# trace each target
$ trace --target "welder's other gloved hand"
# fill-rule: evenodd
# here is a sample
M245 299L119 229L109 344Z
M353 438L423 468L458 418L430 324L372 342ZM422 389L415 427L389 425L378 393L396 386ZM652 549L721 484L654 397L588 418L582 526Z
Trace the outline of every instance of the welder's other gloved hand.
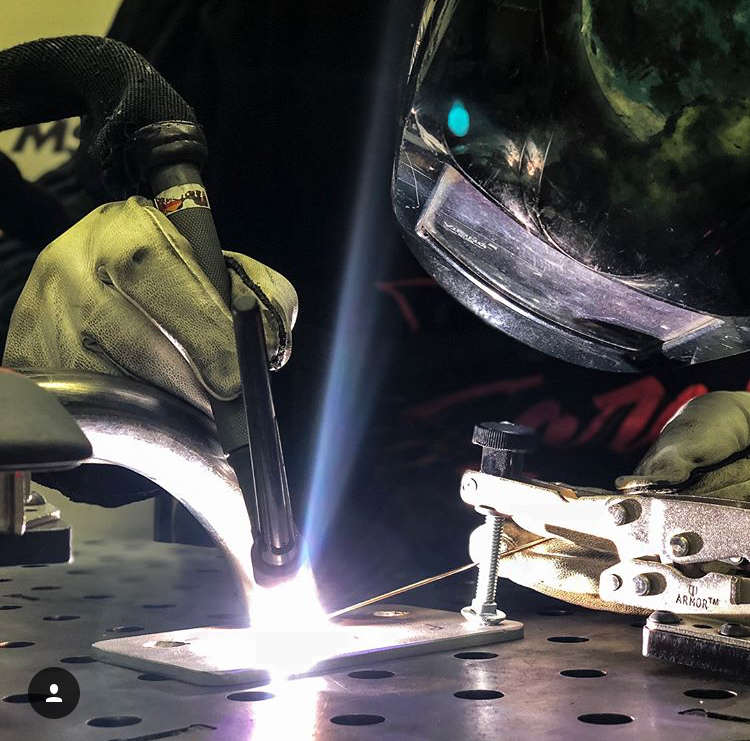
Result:
M618 477L616 486L623 491L636 490L641 487L677 487L680 494L699 495L750 501L750 460L744 453L750 446L750 393L742 391L717 391L695 398L682 407L666 425L637 468L634 475Z
M615 485L623 492L635 492L647 487L651 491L662 489L679 493L750 501L750 460L745 453L750 447L750 393L718 391L693 399L680 409L663 429L632 475L618 477ZM617 604L604 602L598 596L599 574L619 560L610 542L571 532L570 539L557 538L499 561L499 573L515 582L560 599L591 608L636 613L641 611ZM504 550L522 545L540 537L509 520L504 527ZM482 554L481 539L486 536L486 525L471 534L470 550L474 561ZM706 571L727 571L727 564L712 563L702 566Z
M231 313L196 261L190 244L165 217L144 198L137 197L99 207L41 251L12 315L3 363L11 367L39 367L81 370L134 377L180 397L210 414L210 397L228 401L241 392ZM297 315L297 295L291 284L277 272L244 255L224 252L231 274L232 296L252 290L262 306L271 367L278 368L286 362L291 351L291 331Z
M638 614L644 611L622 605L604 601L599 598L599 578L602 571L617 563L619 559L610 542L580 534L576 542L557 537L527 550L499 559L498 566L499 575L549 596L588 608ZM522 528L511 520L507 520L503 529L502 550L506 551L536 540L541 537ZM470 536L470 557L477 562L484 551L482 544L487 541L488 525L483 525Z

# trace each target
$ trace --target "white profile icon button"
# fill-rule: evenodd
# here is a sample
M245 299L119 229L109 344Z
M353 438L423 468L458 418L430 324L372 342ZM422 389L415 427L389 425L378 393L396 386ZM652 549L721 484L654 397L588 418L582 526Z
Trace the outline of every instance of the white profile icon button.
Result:
M51 696L46 698L45 701L47 703L62 703L63 701L61 697L57 696L58 689L58 685L53 683L54 684L50 684L50 690Z

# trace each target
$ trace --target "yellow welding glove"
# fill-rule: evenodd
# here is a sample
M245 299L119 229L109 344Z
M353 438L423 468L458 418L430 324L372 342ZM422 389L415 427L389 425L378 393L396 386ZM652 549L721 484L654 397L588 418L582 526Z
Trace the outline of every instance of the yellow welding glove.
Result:
M499 575L549 596L592 609L615 611L636 614L643 611L623 605L604 601L599 598L599 579L601 572L620 561L612 543L581 534L570 534L575 541L556 537L534 547L499 559L498 566ZM501 546L501 552L510 550L539 539L539 535L527 531L511 520L507 520L504 525ZM470 538L470 557L477 562L485 551L484 545L489 534L488 525L483 525L473 532Z
M41 252L13 312L3 360L6 366L72 369L133 377L171 393L210 413L210 397L226 401L240 394L240 382L231 313L196 261L190 244L163 215L144 198L132 197L125 201L107 204L95 209ZM286 362L291 351L291 331L297 315L297 295L291 284L280 274L242 254L224 252L230 270L232 295L252 291L261 303L271 368L278 368Z
M626 492L644 487L674 489L680 494L699 495L750 501L750 397L750 393L742 391L716 391L691 400L680 409L666 425L632 475L619 477L616 482L617 488Z

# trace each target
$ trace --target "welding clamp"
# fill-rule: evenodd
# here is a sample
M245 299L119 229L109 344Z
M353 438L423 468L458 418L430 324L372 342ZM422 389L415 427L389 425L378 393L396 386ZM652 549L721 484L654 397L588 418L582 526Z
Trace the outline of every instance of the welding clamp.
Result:
M519 526L541 537L570 539L583 535L605 542L620 561L602 571L599 581L599 597L605 603L614 603L652 614L646 625L645 653L682 661L690 652L664 649L664 631L675 637L670 646L695 641L732 646L732 651L741 651L750 675L750 571L746 568L750 555L750 502L681 494L686 485L636 485L619 492L525 479L516 471L511 477L484 470L466 470L461 481L461 500L496 518L512 518ZM508 423L491 423L508 433L519 426ZM706 651L694 651L690 654L705 657Z

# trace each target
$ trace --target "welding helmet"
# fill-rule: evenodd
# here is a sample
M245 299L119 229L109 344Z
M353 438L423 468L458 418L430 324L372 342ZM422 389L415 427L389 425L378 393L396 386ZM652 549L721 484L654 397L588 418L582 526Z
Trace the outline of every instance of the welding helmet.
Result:
M669 362L689 364L729 356L750 348L750 0L427 0L410 62L402 138L393 180L393 206L413 252L436 281L481 318L528 345L569 361L604 370L638 370Z

